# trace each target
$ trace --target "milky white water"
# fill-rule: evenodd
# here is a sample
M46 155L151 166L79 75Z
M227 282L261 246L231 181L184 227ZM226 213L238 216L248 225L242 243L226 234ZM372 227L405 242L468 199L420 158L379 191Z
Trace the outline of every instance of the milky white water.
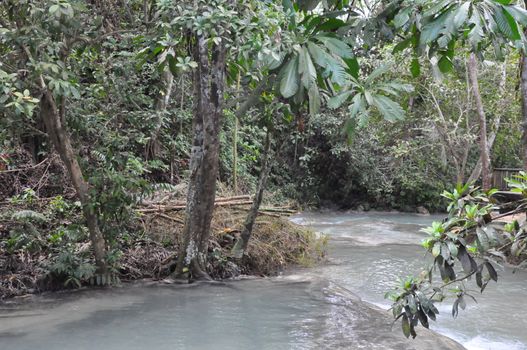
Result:
M137 283L118 288L49 294L30 298L24 302L10 301L0 305L0 350L53 350L57 349L92 350L169 350L292 349L340 349L408 350L461 349L455 342L419 328L417 340L406 340L398 326L391 330L391 314L381 309L390 305L382 298L397 276L404 275L418 268L423 258L422 250L416 243L423 237L418 231L422 224L428 224L433 218L399 214L305 214L293 217L294 221L330 235L328 263L315 268L294 270L276 278L229 281L223 283L180 285ZM527 339L527 305L522 302L527 286L525 273L512 277L508 271L501 276L499 285L489 285L478 306L471 305L454 322L449 315L448 305L441 309L441 319L433 328L456 339L470 349L526 349ZM361 301L357 295L376 306Z
M294 222L308 226L331 237L329 255L330 265L318 268L324 275L360 296L364 300L388 310L390 302L384 299L384 293L393 286L396 278L418 273L425 262L424 249L417 245L426 236L418 230L441 217L394 213L374 213L348 214L329 212L325 213L304 213L293 218ZM441 313L438 322L431 322L431 328L460 342L468 349L478 349L504 350L527 349L527 273L523 271L514 272L510 269L499 270L499 283L490 282L484 293L474 291L478 304L470 300L467 309L460 312L456 320L451 317L451 303L446 302L438 307Z

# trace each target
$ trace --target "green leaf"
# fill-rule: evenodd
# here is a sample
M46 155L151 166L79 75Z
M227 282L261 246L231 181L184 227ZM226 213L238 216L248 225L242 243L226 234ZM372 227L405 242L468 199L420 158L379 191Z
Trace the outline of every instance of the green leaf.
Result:
M58 6L60 5L52 5L49 9L49 13L52 14L53 14L57 11L58 11L60 7Z
M453 257L457 257L458 253L458 249L455 243L451 241L447 241L447 245L450 251L451 256Z
M446 260L448 260L450 257L450 251L447 244L443 243L442 243L440 247L440 253L442 257Z
M417 57L414 57L411 62L410 70L413 77L415 78L419 76L420 74L420 65L419 61Z
M463 245L458 250L458 259L461 263L465 274L470 274L473 270L473 265L471 262L471 258Z
M457 9L454 16L453 21L452 19L453 30L458 30L464 23L467 20L471 3L470 2L466 2L457 8Z
M307 48L303 47L299 55L299 63L298 70L302 77L301 79L304 87L309 90L312 84L316 81L317 73L310 56Z
M488 250L490 247L490 242L488 237L484 230L480 227L477 227L476 230L477 235L479 243L480 243L484 251Z
M365 85L369 85L373 83L377 78L386 73L390 70L390 67L387 65L382 65L374 70L373 72L369 74L365 81Z
M293 96L297 93L299 87L298 62L298 56L295 56L283 69L281 73L282 78L280 84L280 92L284 98L289 98Z
M441 244L440 242L436 242L433 247L432 251L432 255L435 257L439 256L441 251Z
M360 70L360 66L358 61L357 58L353 58L349 59L344 59L345 62L348 67L348 73L356 79L360 78L359 77Z
M373 95L373 104L381 114L385 120L393 122L393 121L405 119L404 118L405 113L403 109L400 105L389 98L385 96L381 95Z
M494 17L498 26L498 29L506 36L510 39L514 41L516 40L520 40L521 38L517 25L513 17L501 7L495 7Z
M314 84L308 89L309 107L310 115L315 115L319 112L321 103L320 100L319 90L317 85L315 84Z
M409 47L412 42L412 38L408 38L400 42L396 45L395 46L392 52L392 53L396 54L395 53L402 51L408 47Z
M169 65L170 72L175 76L178 74L177 62L173 55L168 53L167 58Z
M345 43L341 40L336 38L325 36L316 36L315 38L322 42L327 49L332 53L339 57L344 58L353 58L354 56L352 49Z
M527 10L524 9L518 6L507 6L505 9L515 20L523 25L527 25Z
M485 262L485 266L487 269L487 270L489 273L490 278L496 282L498 281L498 275L496 271L490 262Z
M352 102L352 104L350 108L350 118L354 118L365 110L366 104L365 97L361 94L357 94L353 97Z
M332 109L336 109L342 106L343 103L351 96L353 92L351 91L346 91L329 99L328 103L328 107Z
M324 68L325 70L324 74L331 77L332 81L340 85L344 85L348 81L348 77L344 65L338 61L328 53L315 43L309 42L307 46L313 60L317 65Z
M410 14L412 10L412 7L407 7L396 15L393 20L393 23L396 28L400 28L402 27L408 22L410 18Z
M425 328L429 328L429 325L428 318L425 313L422 309L419 309L418 313L417 313L419 320L421 323Z
M407 339L410 335L410 324L407 316L404 314L402 318L402 327L403 333Z
M484 33L482 25L483 20L477 8L474 8L471 16L469 22L473 25L472 30L469 31L468 35L468 40L474 50L475 50L484 37Z
M305 11L310 11L314 10L317 6L319 4L320 0L297 0L296 3L297 3L300 10Z
M440 70L442 73L446 73L451 72L454 68L454 66L450 59L446 56L442 56L439 60L438 62L438 66Z

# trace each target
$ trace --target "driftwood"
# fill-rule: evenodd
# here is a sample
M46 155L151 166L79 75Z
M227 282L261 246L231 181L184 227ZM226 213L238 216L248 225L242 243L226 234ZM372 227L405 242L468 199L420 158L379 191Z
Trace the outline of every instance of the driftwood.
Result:
M179 201L171 204L161 204L149 203L147 208L143 208L137 209L138 212L143 213L164 212L169 211L173 211L184 210L186 207L186 202ZM253 203L249 196L235 196L231 197L217 198L214 205L215 207L228 206L234 206L249 205Z
M137 212L142 213L160 213L174 211L180 211L186 209L186 202L182 201L177 201L170 203L165 203L164 200L160 202L142 202L142 208L137 208ZM232 207L239 206L241 207L251 205L253 201L250 195L239 195L237 196L216 198L215 203L215 207ZM297 212L290 207L268 207L264 208L260 208L259 213L261 215L274 216L278 217L283 216L288 216ZM164 215L158 214L157 215L164 217Z

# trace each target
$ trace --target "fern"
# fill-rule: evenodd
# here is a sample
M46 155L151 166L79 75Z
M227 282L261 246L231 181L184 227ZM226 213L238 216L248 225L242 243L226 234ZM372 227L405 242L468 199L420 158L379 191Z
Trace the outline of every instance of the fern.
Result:
M46 216L41 213L31 210L21 210L14 213L13 212L12 218L13 220L18 221L26 222L35 221L45 223L49 221L49 220Z

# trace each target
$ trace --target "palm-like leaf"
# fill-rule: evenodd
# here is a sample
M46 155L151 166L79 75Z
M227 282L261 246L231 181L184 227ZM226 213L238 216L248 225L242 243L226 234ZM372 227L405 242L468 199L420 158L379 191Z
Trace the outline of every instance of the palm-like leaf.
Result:
M352 48L344 41L321 29L328 26L332 28L344 25L344 22L326 18L322 19L314 16L303 22L303 26L297 29L303 34L296 37L297 42L292 44L290 50L285 56L285 61L281 63L279 78L280 94L286 98L294 98L294 102L301 102L308 99L310 114L317 114L321 104L320 89L326 89L328 83L337 86L344 86L349 84L352 68L345 61L353 58Z
M482 52L483 47L491 46L496 48L496 55L501 57L501 47L506 44L512 44L523 49L524 35L519 25L527 25L527 11L516 5L511 1L487 0L464 0L420 1L421 7L415 6L416 1L407 1L407 6L401 9L395 17L394 24L399 28L406 30L408 37L396 46L395 51L403 50L411 45L420 52L427 52L437 66L438 70L444 73L453 69L452 59L456 42L468 43L472 51ZM414 61L412 70L415 74L418 70Z
M390 67L384 66L375 70L367 77L361 81L354 79L351 80L351 84L339 94L331 98L328 102L329 108L339 108L351 98L350 111L350 118L356 120L355 125L360 127L367 123L369 116L369 109L375 108L385 120L393 122L404 118L404 110L398 103L388 96L398 97L401 92L409 92L413 91L413 87L408 84L403 84L396 82L385 82L381 80L382 75L388 71Z

